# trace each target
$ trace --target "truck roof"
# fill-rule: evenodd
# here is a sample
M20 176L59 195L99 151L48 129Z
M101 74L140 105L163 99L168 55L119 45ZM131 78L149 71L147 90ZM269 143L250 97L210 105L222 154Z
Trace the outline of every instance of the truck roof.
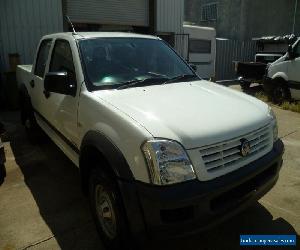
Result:
M109 37L115 37L138 38L157 39L161 39L155 36L139 34L126 32L75 32L77 33L69 32L63 32L61 33L57 33L46 35L42 38L68 38L72 37L77 40L94 38Z

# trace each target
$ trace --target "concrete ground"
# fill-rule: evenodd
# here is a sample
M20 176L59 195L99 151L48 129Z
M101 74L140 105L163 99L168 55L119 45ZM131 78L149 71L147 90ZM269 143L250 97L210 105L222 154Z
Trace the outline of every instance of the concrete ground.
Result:
M49 139L38 145L34 145L29 142L23 128L18 121L18 113L6 113L1 112L0 121L3 121L8 131L6 138L5 147L7 161L5 165L7 176L0 189L0 249L6 250L15 249L104 249L97 234L89 212L88 202L81 192L78 170ZM154 242L147 249L183 249L187 250L206 249L239 249L239 234L296 234L299 248L300 220L300 114L282 110L274 107L275 112L278 118L280 136L284 142L286 149L284 156L284 163L279 180L275 187L257 203L240 214L208 232L172 241Z

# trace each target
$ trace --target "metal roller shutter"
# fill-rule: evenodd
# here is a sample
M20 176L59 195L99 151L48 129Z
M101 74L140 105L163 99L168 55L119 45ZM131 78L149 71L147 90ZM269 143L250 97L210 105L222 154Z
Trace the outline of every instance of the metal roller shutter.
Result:
M66 0L64 8L67 14L73 22L88 23L110 24L117 25L144 26L148 26L149 20L149 0Z

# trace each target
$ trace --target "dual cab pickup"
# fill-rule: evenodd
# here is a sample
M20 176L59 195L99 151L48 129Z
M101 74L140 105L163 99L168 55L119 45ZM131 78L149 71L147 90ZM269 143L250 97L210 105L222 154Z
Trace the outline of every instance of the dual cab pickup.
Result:
M183 59L170 47L158 37L126 33L99 33L64 33L48 35L41 39L33 66L18 66L17 77L20 87L21 117L29 133L33 133L37 126L41 127L57 145L80 169L83 191L88 195L97 228L105 244L110 247L124 249L127 244L146 240L148 236L155 237L175 236L202 230L231 216L262 196L276 183L282 163L283 145L277 135L277 122L273 112L268 105L252 97L201 79Z

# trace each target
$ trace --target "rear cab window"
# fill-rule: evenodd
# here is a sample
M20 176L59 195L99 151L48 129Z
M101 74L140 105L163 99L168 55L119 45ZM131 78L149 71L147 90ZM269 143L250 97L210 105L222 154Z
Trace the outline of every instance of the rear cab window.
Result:
M52 39L46 39L42 41L40 45L37 57L34 72L34 74L42 78L44 77L47 61L49 54L50 48L52 43Z

